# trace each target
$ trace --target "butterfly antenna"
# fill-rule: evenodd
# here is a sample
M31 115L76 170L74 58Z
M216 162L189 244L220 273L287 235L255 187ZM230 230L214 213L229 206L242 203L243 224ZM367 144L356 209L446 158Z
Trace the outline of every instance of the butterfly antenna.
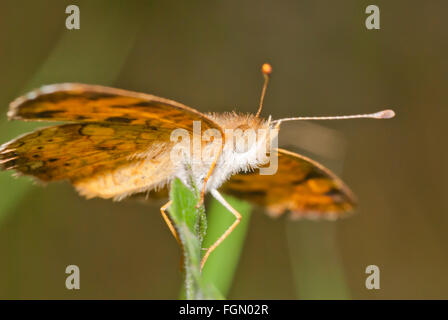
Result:
M265 95L269 80L270 75L272 72L272 67L270 64L266 63L264 64L263 64L261 69L264 77L264 83L260 99L259 107L257 112L255 116L258 118L262 110L263 104L264 99Z
M381 119L389 119L394 117L395 116L395 112L390 109L386 109L388 110L383 110L378 112L367 114L350 115L338 116L334 116L312 117L297 117L285 118L272 121L272 123L277 123L278 126L282 122L288 121L303 120L335 120L358 119L362 118Z

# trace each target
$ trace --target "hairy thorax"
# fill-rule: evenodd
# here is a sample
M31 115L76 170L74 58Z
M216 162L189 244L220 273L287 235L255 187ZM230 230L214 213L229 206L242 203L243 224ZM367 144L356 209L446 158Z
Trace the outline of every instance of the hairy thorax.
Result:
M269 152L270 145L270 141L277 137L269 129L269 120L258 118L251 114L223 113L221 114L213 113L207 115L221 126L223 136L220 142L222 145L222 150L221 154L210 152L207 148L219 151L219 142L214 145L210 141L208 145L203 141L202 154L208 155L211 154L214 156L203 157L198 161L188 161L176 170L176 174L185 184L191 184L190 179L192 176L197 187L201 188L206 177L214 161L216 161L216 165L208 181L206 188L207 191L218 188L231 176L239 172L247 172L259 167L269 161L265 154Z

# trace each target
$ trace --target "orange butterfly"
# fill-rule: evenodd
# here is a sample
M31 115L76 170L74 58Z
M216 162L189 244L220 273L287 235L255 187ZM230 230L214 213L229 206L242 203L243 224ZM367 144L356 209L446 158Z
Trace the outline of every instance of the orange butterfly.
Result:
M229 129L266 129L279 128L281 122L293 120L317 120L359 118L390 118L395 115L391 109L372 114L334 117L310 117L288 118L273 121L259 117L261 111L271 69L267 63L262 68L265 80L258 110L255 115L231 113L217 114L205 114L174 101L146 94L100 86L70 83L45 86L16 99L10 105L8 118L29 121L64 121L69 123L40 129L17 138L0 146L0 167L5 170L14 170L20 174L31 175L42 181L69 180L80 194L88 198L96 197L120 200L133 194L144 192L166 192L166 188L175 177L180 177L185 183L185 166L174 164L170 157L174 144L170 138L173 130L182 129L194 134L194 121L201 121L201 134L211 128L223 133ZM218 190L263 206L271 213L277 215L289 210L293 218L312 217L336 218L352 210L355 205L354 196L347 186L330 171L314 161L298 154L281 149L270 150L278 159L278 169L275 175L260 175L259 172L265 163L256 162L243 152L237 158L234 151L221 146L211 163L202 163L194 169L194 178L202 185L201 202L208 191L236 216L236 220L228 229L206 252L202 261L202 267L211 252L227 237L240 221L241 215L227 203ZM170 220L165 213L171 202L161 208L162 215L177 239L177 233Z

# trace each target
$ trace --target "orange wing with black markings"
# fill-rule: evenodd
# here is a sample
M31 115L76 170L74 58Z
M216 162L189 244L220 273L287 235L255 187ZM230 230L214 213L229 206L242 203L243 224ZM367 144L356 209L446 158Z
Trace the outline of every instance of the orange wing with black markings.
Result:
M210 128L220 128L217 124L205 115L194 109L174 101L147 94L96 85L90 85L74 83L64 83L44 86L16 99L11 103L8 115L9 119L40 121L100 122L120 124L141 125L158 129L162 127L168 131L178 128L182 128L192 131L193 121L198 120L202 121L203 130Z
M262 206L266 207L272 216L277 216L288 210L291 211L291 218L326 218L333 219L343 215L353 210L355 205L355 198L351 191L340 179L329 170L308 158L286 150L278 149L278 172L273 175L260 175L258 170L251 172L234 175L222 186L221 191Z
M193 133L193 121L201 121L202 132L212 127L221 130L219 125L202 113L174 101L146 94L95 85L66 83L46 86L28 93L12 102L8 114L10 119L41 121L67 121L72 123L41 129L24 135L5 144L0 147L0 168L6 170L14 170L19 173L33 176L43 181L70 180L80 193L88 197L119 198L138 192L153 190L167 183L172 177L173 169L169 159L169 151L172 145L170 136L173 129L182 128Z
M138 154L152 150L155 157L166 151L168 144L159 144L166 139L163 130L157 130L149 131L142 126L131 126L116 124L90 123L74 123L40 129L22 136L3 145L0 150L0 164L3 169L12 169L26 175L31 175L43 181L53 181L67 179L73 181L97 174L105 170L109 170L133 161L138 161Z

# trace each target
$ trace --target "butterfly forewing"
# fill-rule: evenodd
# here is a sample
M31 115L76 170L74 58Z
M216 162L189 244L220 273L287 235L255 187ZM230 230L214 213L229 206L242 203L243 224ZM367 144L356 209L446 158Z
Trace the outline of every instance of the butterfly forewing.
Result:
M200 120L204 130L211 128L220 128L210 118L194 109L174 101L147 94L102 86L71 83L64 83L45 86L16 99L11 103L8 115L10 119L41 121L101 122L116 124L141 125L161 129L172 130L178 128L183 128L191 131L193 127L193 121Z
M355 205L355 200L353 194L343 182L330 171L312 160L298 154L278 148L278 172L273 175L260 175L258 170L251 172L234 175L231 179L222 186L221 190L234 196L266 207L272 215L278 215L289 210L292 218L336 218L352 211Z

